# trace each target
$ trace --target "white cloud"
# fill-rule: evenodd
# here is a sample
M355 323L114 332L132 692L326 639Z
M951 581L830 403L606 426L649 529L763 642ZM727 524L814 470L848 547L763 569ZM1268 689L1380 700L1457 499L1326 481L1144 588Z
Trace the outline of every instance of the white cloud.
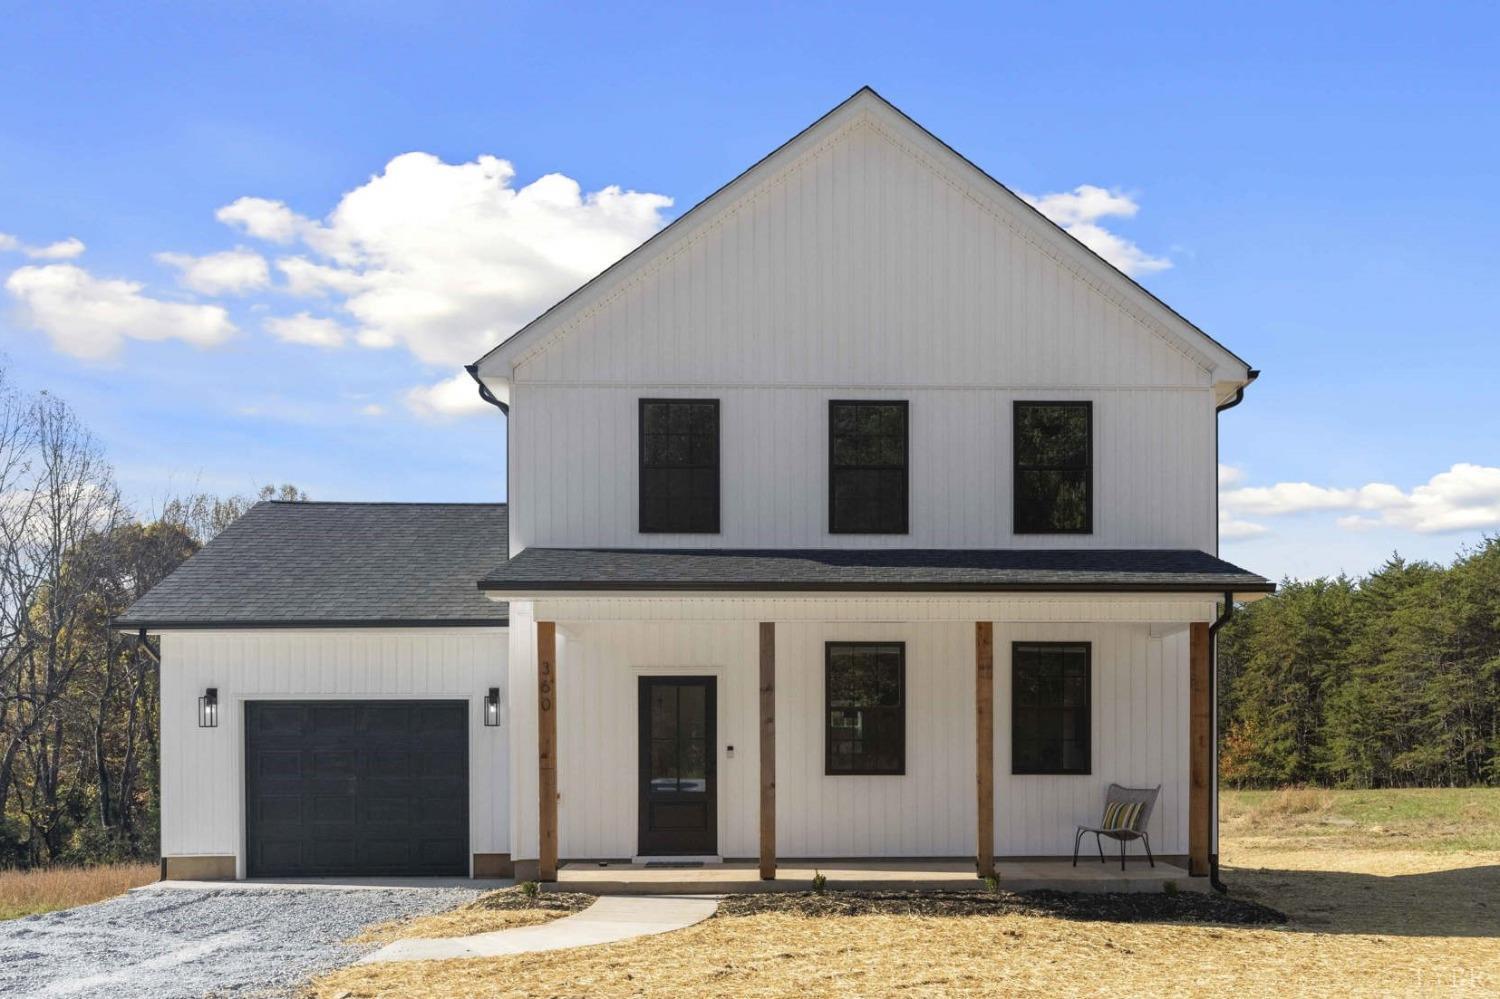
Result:
M1221 488L1241 481L1244 477L1244 473L1242 469L1220 463L1217 467L1218 484Z
M1219 536L1224 539L1245 539L1266 534L1269 530L1266 526L1250 521L1238 519L1224 509L1219 512Z
M243 197L219 209L215 216L218 221L239 228L254 238L282 244L290 243L308 223L282 202L253 197Z
M1265 487L1239 487L1220 491L1221 508L1229 514L1276 516L1316 511L1352 511L1335 522L1346 530L1368 530L1377 526L1391 526L1424 534L1500 527L1500 468L1460 462L1407 492L1388 483L1373 483L1351 488L1331 488L1304 482L1284 482Z
M306 311L291 317L275 317L266 319L263 325L273 336L286 342L328 348L338 348L344 344L346 337L345 329L335 320L313 316Z
M157 261L180 270L179 280L187 288L206 295L242 294L266 287L270 282L270 269L266 261L259 253L243 248L229 250L198 257L185 254L164 252L156 255Z
M1173 266L1169 259L1148 254L1133 242L1103 227L1098 221L1103 218L1131 218L1139 212L1139 205L1133 198L1118 191L1085 184L1077 187L1072 192L1058 192L1035 196L1022 193L1020 196L1065 230L1124 273L1132 276L1165 270Z
M360 408L359 412L363 415L370 417L378 417L384 415L386 409L380 404L371 403Z
M450 418L477 414L489 410L491 406L479 397L477 384L467 372L461 373L432 385L413 388L406 393L405 400L407 406L413 413L426 418Z
M19 251L31 259L50 260L69 260L80 256L86 249L86 245L76 237L70 237L39 247L26 245L14 236L0 232L0 251Z
M33 259L52 260L70 260L76 258L86 251L86 245L76 237L69 237L41 247L33 247L23 249L27 256Z
M512 186L516 171L509 162L492 156L452 165L428 153L408 153L390 160L383 172L345 195L322 222L296 214L281 201L244 197L219 210L218 218L261 240L302 246L307 252L284 257L275 262L292 294L329 296L354 319L357 343L372 349L403 344L421 361L444 366L471 361L658 230L671 198L609 187L587 194L569 177L552 173L521 187Z
M225 310L219 306L166 302L141 294L141 284L121 279L98 278L73 263L23 266L8 277L5 287L20 303L23 323L46 333L60 350L82 358L99 359L115 353L126 338L145 340L181 339L202 348L222 343L236 332Z

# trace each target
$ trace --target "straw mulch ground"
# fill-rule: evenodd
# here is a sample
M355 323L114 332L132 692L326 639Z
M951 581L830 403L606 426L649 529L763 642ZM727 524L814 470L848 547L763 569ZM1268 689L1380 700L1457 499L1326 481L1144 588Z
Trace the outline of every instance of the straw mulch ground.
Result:
M1287 913L1286 924L1235 925L1228 922L1070 919L1057 912L1010 911L963 916L898 914L808 915L783 910L717 917L683 931L606 946L506 958L361 966L336 971L312 984L315 999L624 996L793 997L854 996L1233 996L1494 996L1500 993L1500 850L1471 848L1482 831L1460 820L1439 828L1428 809L1405 823L1384 815L1380 832L1359 828L1369 820L1356 815L1354 828L1337 800L1320 814L1322 797L1260 800L1225 826L1223 872L1234 896ZM1477 791L1478 799L1487 812L1500 791Z
M403 939L427 939L466 936L544 923L582 910L595 901L594 896L577 893L544 892L535 896L528 896L515 887L490 893L454 910L423 916L394 920L367 927L349 941L361 944L382 944Z

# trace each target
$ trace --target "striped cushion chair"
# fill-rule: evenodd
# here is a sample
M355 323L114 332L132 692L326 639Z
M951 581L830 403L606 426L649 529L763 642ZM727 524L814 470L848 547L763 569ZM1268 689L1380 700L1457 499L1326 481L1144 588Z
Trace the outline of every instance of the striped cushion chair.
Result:
M1112 783L1107 790L1103 819L1098 827L1077 826L1073 856L1073 866L1077 865L1080 842L1085 834L1094 833L1101 863L1105 861L1100 837L1109 837L1119 842L1121 867L1125 869L1126 845L1128 841L1138 839L1142 841L1150 864L1154 868L1154 861L1146 828L1160 791L1160 785L1153 788L1128 788Z

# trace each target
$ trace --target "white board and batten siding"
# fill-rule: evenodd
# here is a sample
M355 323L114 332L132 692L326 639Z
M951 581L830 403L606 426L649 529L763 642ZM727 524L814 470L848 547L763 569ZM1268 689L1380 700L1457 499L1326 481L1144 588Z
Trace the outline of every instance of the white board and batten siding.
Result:
M1215 548L1215 383L1226 374L1098 272L1023 207L1008 206L880 116L854 116L647 266L643 264L556 331L542 330L509 371L488 372L510 392L514 468L511 551L531 546L1004 547L1056 546L1056 539L1011 534L1011 403L1017 399L1088 400L1094 404L1095 531L1067 539L1074 546ZM637 532L638 399L673 396L721 399L722 532L718 535L642 535ZM827 402L837 398L908 399L911 425L911 532L900 537L827 534Z
M789 621L777 626L777 854L782 857L966 857L975 851L974 623L950 621L908 622ZM1188 719L1185 631L1154 639L1147 624L998 624L995 630L996 854L1003 856L1056 856L1069 852L1075 825L1098 820L1108 782L1164 787L1150 830L1158 853L1185 853ZM719 855L755 857L758 843L758 632L754 621L572 621L558 622L559 852L564 859L621 859L637 854L638 802L637 679L643 675L710 675L717 678ZM1010 776L1011 641L1089 641L1092 645L1092 774L1085 776ZM906 643L906 774L831 776L824 773L824 646L829 641L898 641ZM524 698L512 713L516 801L535 794L535 713ZM535 856L535 808L518 807L512 817L516 857ZM527 672L521 623L531 612L521 603L512 605L517 677Z
M161 637L162 855L167 856L236 856L238 877L245 877L244 702L258 700L464 699L470 703L470 848L473 853L509 853L508 725L485 727L480 706L489 687L501 687L503 707L508 707L507 630L437 628L292 631L165 631ZM218 688L221 718L217 729L198 728L197 700L209 686Z

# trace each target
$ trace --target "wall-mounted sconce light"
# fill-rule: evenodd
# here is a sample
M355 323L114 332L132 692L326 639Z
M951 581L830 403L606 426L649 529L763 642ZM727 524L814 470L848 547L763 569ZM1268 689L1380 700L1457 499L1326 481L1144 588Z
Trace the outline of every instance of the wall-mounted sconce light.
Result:
M485 726L490 727L500 726L500 691L498 687L490 687L483 703L483 721Z
M206 689L205 694L198 699L198 724L200 728L214 728L218 726L218 703L217 688L211 687Z

